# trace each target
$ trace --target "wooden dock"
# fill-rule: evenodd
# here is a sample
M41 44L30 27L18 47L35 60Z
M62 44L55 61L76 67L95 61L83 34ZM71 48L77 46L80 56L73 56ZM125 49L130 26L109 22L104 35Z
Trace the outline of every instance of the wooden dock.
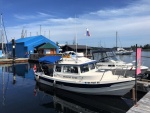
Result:
M127 113L150 113L150 90L146 95L137 102L137 105L135 105L126 112Z
M13 63L13 59L0 59L0 64L12 64ZM15 61L15 63L27 63L28 62L28 58L16 58Z
M146 92L146 93L150 91L150 80L145 79L141 79L143 80L137 81L137 90L139 91Z

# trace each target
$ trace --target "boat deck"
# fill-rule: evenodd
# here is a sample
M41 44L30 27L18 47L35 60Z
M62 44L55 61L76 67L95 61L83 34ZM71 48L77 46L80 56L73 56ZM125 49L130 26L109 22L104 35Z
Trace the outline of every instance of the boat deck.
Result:
M138 101L136 105L135 105L126 112L127 113L150 113L150 90L143 98Z

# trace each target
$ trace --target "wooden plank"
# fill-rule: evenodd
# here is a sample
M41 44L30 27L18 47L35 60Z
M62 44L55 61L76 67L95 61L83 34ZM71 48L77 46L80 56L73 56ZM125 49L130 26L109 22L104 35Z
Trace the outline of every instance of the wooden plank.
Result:
M12 64L13 60L14 59L0 59L0 64ZM15 61L15 63L21 63L28 62L28 58L16 58Z
M150 113L150 90L144 97L137 102L137 105L135 105L126 112L127 113Z

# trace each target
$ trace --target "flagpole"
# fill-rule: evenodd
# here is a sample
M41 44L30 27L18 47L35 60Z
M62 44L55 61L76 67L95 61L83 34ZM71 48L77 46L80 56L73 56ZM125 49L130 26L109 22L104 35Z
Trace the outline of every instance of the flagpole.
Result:
M89 30L86 28L86 36L90 36ZM87 40L86 42L86 58L87 56Z
M136 74L137 70L137 43L136 46L136 61L135 68L136 66L135 73L135 106L137 103L137 72Z
M87 56L87 40L86 42L86 58Z
M85 50L86 49L85 57L87 57L87 41L86 39L86 43L85 48L86 46ZM85 38L87 35L87 29L86 27L86 31Z

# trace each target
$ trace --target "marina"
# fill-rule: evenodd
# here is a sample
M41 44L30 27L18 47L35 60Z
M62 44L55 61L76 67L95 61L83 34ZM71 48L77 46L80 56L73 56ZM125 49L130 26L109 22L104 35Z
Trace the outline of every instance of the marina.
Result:
M34 73L33 71L34 63L19 63L19 64L12 65L14 64L4 65L4 64L0 66L0 87L1 85L0 92L0 104L1 102L0 108L2 112L3 113L9 113L13 111L13 112L18 113L23 112L21 113L30 112L34 112L38 113L42 112L46 113L50 112L57 113L61 111L62 112L90 112L106 112L125 113L130 111L134 105L134 101L132 99L132 91L129 92L125 95L121 97L111 96L106 96L102 95L96 96L89 95L89 96L82 94L73 93L68 91L61 90L55 89L54 91L53 87L50 87L44 84L40 84L35 81ZM146 91L142 90L143 91L137 91L137 100L139 104L140 100L144 98L145 94L150 94ZM132 56L122 56L123 61L125 59L132 60ZM147 107L149 102L145 101L147 103L141 105ZM146 85L141 84L145 87Z
M149 28L149 7L150 3L146 0L140 0L116 1L112 0L108 2L104 0L95 0L94 2L90 0L84 1L73 1L65 0L62 2L45 0L45 2L33 0L11 2L6 0L0 0L0 113L82 113L150 113L150 45L148 41L150 35Z

